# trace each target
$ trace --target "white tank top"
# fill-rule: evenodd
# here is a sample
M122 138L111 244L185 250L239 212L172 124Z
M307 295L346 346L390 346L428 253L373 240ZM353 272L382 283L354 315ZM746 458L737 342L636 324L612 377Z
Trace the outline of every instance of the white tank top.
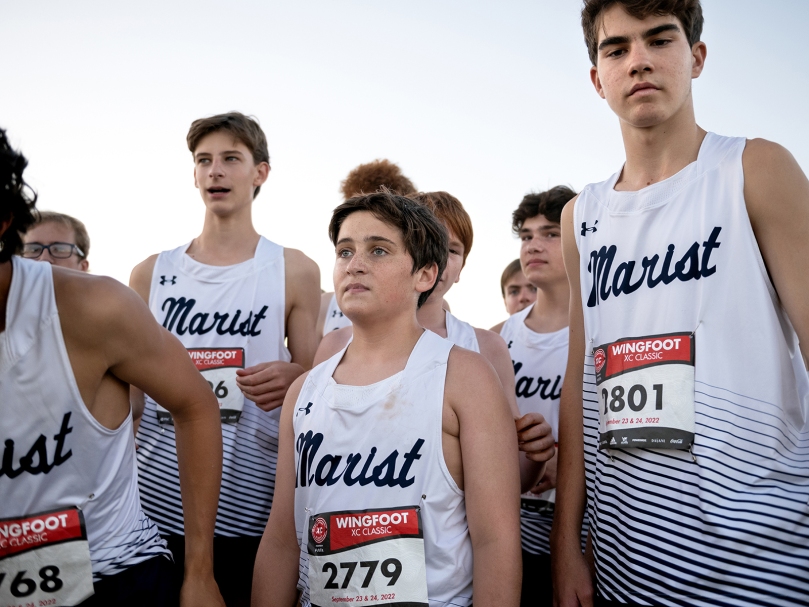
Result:
M149 305L158 322L182 342L213 389L220 403L224 449L223 474L215 531L217 537L261 536L270 511L274 487L280 407L267 413L242 395L235 383L235 369L273 361L290 361L290 355L285 345L285 281L284 248L261 237L254 258L232 266L212 266L199 263L184 253L191 243L159 255L153 272ZM140 485L145 511L157 521L163 533L183 534L183 518L173 425L158 420L167 420L167 414L159 411L154 401L148 397L137 437L139 447Z
M454 344L471 351L480 352L479 346L474 327L467 323L460 320L455 317L448 311L446 313L447 339Z
M328 308L324 324L323 333L324 336L332 331L352 325L351 321L346 317L344 315L337 304L335 294L332 294Z
M508 346L514 368L516 399L521 414L540 413L550 424L554 438L558 440L558 426L560 397L568 356L568 327L551 333L537 333L527 327L525 321L535 305L531 305L508 318L501 329L500 334ZM532 554L550 554L550 535L555 507L555 488L538 495L527 492L521 498L521 534L523 550ZM582 541L586 542L588 525L586 519L582 531Z
M295 494L296 530L302 547L301 576L304 604L331 604L341 598L376 595L380 601L427 602L433 607L472 604L472 548L467 526L464 496L446 468L442 448L442 418L447 362L452 343L426 330L415 346L403 371L379 383L361 387L336 384L332 376L346 349L312 370L300 392L293 421L296 449L297 484ZM350 562L361 563L345 591L343 587ZM374 561L380 564L373 572L362 564Z
M6 311L6 330L0 334L0 443L3 447L0 469L0 519L21 519L55 511L53 515L17 528L8 520L0 522L0 569L9 580L0 588L2 598L16 572L13 564L16 541L37 549L16 556L23 559L35 552L42 555L28 577L40 582L35 572L44 565L67 567L45 553L65 549L75 557L78 542L70 541L54 546L44 546L49 540L77 540L62 523L83 516L92 568L88 573L89 583L114 574L157 555L170 556L156 526L142 511L138 492L135 453L131 413L115 431L102 426L87 409L80 394L66 350L55 300L51 265L12 257L13 271ZM76 569L60 573L64 586L71 586L82 573Z
M586 473L599 587L607 600L674 605L809 605L809 383L795 334L772 287L748 217L743 192L742 154L747 140L707 134L696 161L668 179L633 193L613 190L619 174L583 190L575 206L576 239L581 259L580 271L587 349L584 386ZM657 446L686 446L693 436L692 452ZM641 428L627 427L623 420L640 420Z

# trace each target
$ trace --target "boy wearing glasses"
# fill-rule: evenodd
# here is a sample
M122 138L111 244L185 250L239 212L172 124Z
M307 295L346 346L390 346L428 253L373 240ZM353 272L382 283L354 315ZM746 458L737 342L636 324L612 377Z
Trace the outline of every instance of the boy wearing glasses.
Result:
M90 246L90 241L85 225L77 219L66 214L48 211L41 211L36 222L27 232L24 237L22 254L25 258L48 262L55 265L81 271L87 272L89 267L88 257Z

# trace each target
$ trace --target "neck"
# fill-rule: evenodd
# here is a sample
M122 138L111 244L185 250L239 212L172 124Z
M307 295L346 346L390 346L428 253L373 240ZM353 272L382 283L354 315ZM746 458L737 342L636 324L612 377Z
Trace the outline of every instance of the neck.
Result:
M208 210L206 214L202 232L192 243L186 253L198 261L211 265L231 265L251 259L254 255L260 236L253 226L251 212L249 205L242 211L233 215L219 216Z
M6 325L6 310L12 274L12 265L11 261L0 263L0 332L5 331Z
M532 330L539 333L551 333L567 327L569 323L569 284L566 279L550 285L537 285L537 298L533 308L525 320L526 325Z
M395 366L403 366L424 330L417 321L415 312L392 319L388 318L368 323L361 322L353 324L353 339L347 354L354 360L363 361L362 365L367 373L372 374L378 369L388 369L392 363Z
M681 110L664 123L649 127L636 127L626 122L621 122L622 135L626 154L626 161L621 175L615 186L615 190L636 191L669 178L697 159L700 147L707 132L695 123L693 105L690 98Z
M445 338L447 337L446 312L443 308L443 297L433 293L424 305L418 310L416 315L419 325Z

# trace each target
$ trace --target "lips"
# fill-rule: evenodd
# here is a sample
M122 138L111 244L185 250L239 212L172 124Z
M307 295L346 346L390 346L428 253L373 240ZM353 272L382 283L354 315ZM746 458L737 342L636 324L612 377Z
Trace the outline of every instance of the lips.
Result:
M633 86L630 91L629 96L631 96L638 92L642 91L651 90L660 90L652 84L647 82L648 83L639 83Z
M218 187L207 188L208 193L212 195L222 195L226 194L230 192L230 188Z
M369 291L367 287L359 283L352 283L345 287L345 293L357 293Z

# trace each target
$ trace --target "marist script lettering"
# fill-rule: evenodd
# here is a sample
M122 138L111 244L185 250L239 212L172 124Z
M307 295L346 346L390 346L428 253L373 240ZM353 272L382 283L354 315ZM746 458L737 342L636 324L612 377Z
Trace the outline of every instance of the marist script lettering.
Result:
M49 462L48 453L48 439L44 434L40 434L28 451L20 457L18 467L14 466L15 449L17 446L13 439L5 439L2 460L0 467L0 477L6 475L10 480L26 472L33 475L42 474L48 474L54 467L59 466L72 456L72 449L63 454L66 436L72 432L72 427L69 426L71 413L67 412L63 417L61 427L58 433L53 436L55 446L53 460Z
M412 464L422 456L419 452L426 440L418 438L410 451L402 455L403 462L397 473L397 466L399 462L399 450L394 450L377 465L371 468L377 452L377 447L372 447L369 454L351 453L345 458L345 463L341 466L343 455L324 454L317 460L317 455L325 436L321 433L314 433L310 430L305 433L300 433L296 442L296 450L298 454L298 465L296 487L333 485L341 481L347 486L359 485L363 487L372 483L376 486L407 487L414 483L415 477L407 478ZM355 474L357 468L365 456L364 462L359 473Z
M196 303L195 299L178 298L168 297L160 309L167 313L162 324L168 331L181 335L188 333L192 335L204 335L215 329L217 334L226 335L258 336L262 333L258 328L260 321L266 318L267 305L263 306L255 315L251 310L244 319L240 322L242 310L238 309L233 314L216 312L212 314L204 312L191 313Z
M718 237L722 227L714 227L708 239L701 243L695 241L675 264L672 273L672 263L675 252L675 244L669 244L659 272L655 275L656 266L660 261L660 257L657 253L651 257L644 257L641 262L642 270L639 277L633 277L638 274L635 270L637 262L633 260L620 263L613 273L613 265L617 250L616 245L602 246L598 251L592 250L587 268L592 276L592 286L587 302L587 307L594 307L599 303L607 300L611 295L617 297L623 294L631 294L645 284L650 290L661 284L668 285L675 280L686 281L709 277L716 272L716 266L710 266L710 258L714 249L719 248ZM700 248L702 248L702 256L700 260Z

